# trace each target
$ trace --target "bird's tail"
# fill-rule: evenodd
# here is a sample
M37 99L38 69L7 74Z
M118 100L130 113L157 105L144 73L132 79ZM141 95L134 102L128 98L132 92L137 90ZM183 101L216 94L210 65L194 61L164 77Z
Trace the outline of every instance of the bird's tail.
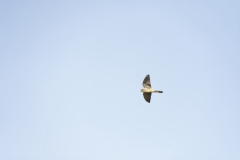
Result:
M163 91L155 90L152 92L157 93L163 93Z

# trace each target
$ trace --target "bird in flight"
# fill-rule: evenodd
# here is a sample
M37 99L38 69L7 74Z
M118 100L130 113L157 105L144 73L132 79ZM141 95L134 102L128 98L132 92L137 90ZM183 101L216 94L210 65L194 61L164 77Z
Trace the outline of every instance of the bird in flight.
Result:
M145 100L149 103L150 103L152 93L163 93L163 91L155 90L154 91L151 87L150 76L149 74L144 78L143 83L144 84L142 84L144 88L140 90L142 91L140 92L143 92L143 96Z

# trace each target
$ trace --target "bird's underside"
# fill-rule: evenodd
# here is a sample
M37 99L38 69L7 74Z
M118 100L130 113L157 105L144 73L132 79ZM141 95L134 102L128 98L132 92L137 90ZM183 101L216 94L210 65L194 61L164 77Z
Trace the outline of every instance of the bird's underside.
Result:
M149 103L150 103L151 99L152 92L153 93L163 93L163 91L154 90L151 88L150 75L147 75L143 81L143 84L142 84L144 88L140 91L143 92L143 96L145 100Z

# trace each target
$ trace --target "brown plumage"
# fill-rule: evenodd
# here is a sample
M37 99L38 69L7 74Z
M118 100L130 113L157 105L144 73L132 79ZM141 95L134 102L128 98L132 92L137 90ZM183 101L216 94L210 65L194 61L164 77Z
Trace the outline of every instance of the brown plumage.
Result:
M152 92L153 93L163 93L163 91L155 90L154 90L151 88L150 75L147 75L144 79L142 84L144 88L140 90L142 91L140 92L143 92L143 96L145 100L149 103L150 103L151 99Z

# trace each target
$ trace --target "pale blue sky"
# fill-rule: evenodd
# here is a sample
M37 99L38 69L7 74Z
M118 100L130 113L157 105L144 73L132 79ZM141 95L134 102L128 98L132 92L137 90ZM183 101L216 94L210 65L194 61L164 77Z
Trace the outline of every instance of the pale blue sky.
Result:
M0 1L0 98L0 159L7 160L65 160L69 159L74 160L171 160L240 160L240 18L240 1L236 0L224 1L175 1L87 1ZM144 101L141 91L143 78L150 73L153 88L163 90L164 94L154 94L150 104Z

